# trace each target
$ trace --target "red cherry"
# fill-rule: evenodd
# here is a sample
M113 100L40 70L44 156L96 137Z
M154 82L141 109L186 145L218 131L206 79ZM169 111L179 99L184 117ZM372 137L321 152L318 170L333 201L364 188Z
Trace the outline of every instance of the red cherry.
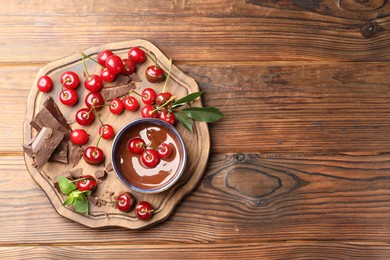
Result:
M105 68L103 68L100 73L100 77L101 77L103 81L107 82L111 82L115 80L116 76L116 75L110 72Z
M172 111L164 110L159 114L159 119L160 119L172 125L174 125L176 122L176 118Z
M102 125L104 126L100 126L99 131L99 135L101 135L103 139L104 139L108 140L113 138L115 134L114 128L111 125L107 124Z
M124 109L124 105L122 101L118 98L114 98L114 99L110 101L109 108L110 112L114 114L120 114L122 113Z
M64 89L60 92L59 97L60 101L65 105L70 106L72 106L76 104L78 100L78 95L76 91L72 89Z
M122 71L121 74L125 75L129 75L133 73L136 69L136 65L135 62L129 59L123 59L122 61L124 66Z
M110 55L106 60L106 66L107 70L113 74L117 75L118 74L122 71L124 66L122 60L119 56L115 55Z
M158 116L158 115L157 111L156 111L154 106L150 105L146 105L142 108L141 112L141 116L144 118L157 118Z
M130 111L136 111L138 109L139 105L138 101L133 96L129 96L127 97L126 97L123 101L125 109L129 110Z
M97 57L97 61L103 66L106 66L106 61L109 56L113 55L113 52L109 50L104 50L100 52L99 53Z
M48 92L52 89L53 85L53 83L50 77L45 75L39 78L37 84L38 90L42 92Z
M134 204L134 198L131 193L127 192L122 192L117 198L116 203L116 207L121 211L125 212L129 212L133 208Z
M144 150L141 156L142 163L147 167L151 168L155 168L160 162L160 158L156 150L151 149L147 149L145 150Z
M158 94L156 98L156 100L155 100L157 105L160 106L164 104L169 101L172 96L173 95L169 92L165 92Z
M70 136L70 140L76 145L83 145L87 142L89 138L88 134L85 130L81 129L74 129L76 130L72 130Z
M147 105L151 105L155 103L156 96L156 92L152 89L151 88L147 88L143 90L142 95L142 99L143 103Z
M80 191L90 191L92 192L96 190L97 186L97 182L95 178L91 175L85 175L80 178L80 179L77 183L77 189Z
M128 55L129 59L135 62L136 63L142 63L146 60L146 56L144 52L144 51L137 47L134 47L129 50Z
M138 137L135 137L130 139L127 145L129 151L135 154L142 154L145 149L144 149L146 146L146 144L144 140Z
M145 201L141 201L140 203L139 201L135 207L135 213L138 219L143 220L150 220L153 215L154 210L150 203L149 203Z
M95 91L99 91L103 86L103 81L101 77L97 75L90 75L89 78L88 76L84 82L84 85L87 90L97 92Z
M94 109L97 110L101 109L104 104L104 99L102 95L98 92L91 92L86 96L85 101L86 106L90 109L94 106Z
M69 71L67 71L63 73L60 79L60 83L66 88L70 89L74 89L78 87L80 83L80 81L78 76L75 72Z
M84 151L83 157L84 159L88 164L97 165L101 164L104 160L104 152L99 147L93 146L88 146Z
M89 125L93 122L95 118L94 114L90 109L86 108L80 108L76 113L76 120L78 124L85 126Z
M147 68L145 71L145 75L147 80L152 83L157 83L163 81L165 74L164 70L160 67L155 65L152 65L148 67Z
M160 158L161 159L165 159L169 157L172 153L172 149L173 150L171 145L167 143L163 143L159 145L157 149L157 152Z

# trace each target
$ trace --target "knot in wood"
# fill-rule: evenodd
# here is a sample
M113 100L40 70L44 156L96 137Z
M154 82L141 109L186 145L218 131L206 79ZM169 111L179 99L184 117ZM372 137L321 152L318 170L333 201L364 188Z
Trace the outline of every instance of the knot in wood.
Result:
M234 153L233 157L235 160L241 162L245 160L246 158L247 157L243 154L239 153L235 154Z
M367 23L363 25L360 29L360 33L361 33L363 37L367 38L371 37L375 35L381 31L381 29L380 25L376 22L367 22Z

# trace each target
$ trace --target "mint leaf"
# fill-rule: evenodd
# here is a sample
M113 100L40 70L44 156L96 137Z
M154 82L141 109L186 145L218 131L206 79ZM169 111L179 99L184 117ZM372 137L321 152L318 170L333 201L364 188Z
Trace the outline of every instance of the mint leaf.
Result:
M189 118L181 112L179 112L174 114L177 120L181 123L182 123L185 128L190 131L193 132L193 128L192 119Z
M172 104L172 109L174 108L183 106L193 101L204 93L204 91L198 91L200 92L195 92L188 95L176 101Z
M68 179L66 177L62 176L57 176L59 187L62 193L67 195L73 191L73 190L77 189L77 186Z
M76 197L72 204L72 205L77 212L83 214L88 215L89 209L89 203L87 198L84 193L80 193L79 196Z
M71 193L68 197L63 203L63 205L70 205L74 202L75 198L73 193Z
M181 111L184 115L197 121L208 122L214 122L220 119L224 116L217 108L213 107L192 107L190 108L186 108Z

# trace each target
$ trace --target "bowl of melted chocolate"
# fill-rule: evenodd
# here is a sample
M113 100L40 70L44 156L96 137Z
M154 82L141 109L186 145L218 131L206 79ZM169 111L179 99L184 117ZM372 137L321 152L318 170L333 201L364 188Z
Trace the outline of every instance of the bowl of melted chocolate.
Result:
M186 150L182 139L176 128L168 123L158 119L150 118L144 118L130 122L121 129L116 136L112 144L111 157L113 168L118 178L128 187L134 191L149 194L161 192L170 188L176 183L184 171L186 163ZM166 152L159 153L159 148L169 146L170 150L168 156Z

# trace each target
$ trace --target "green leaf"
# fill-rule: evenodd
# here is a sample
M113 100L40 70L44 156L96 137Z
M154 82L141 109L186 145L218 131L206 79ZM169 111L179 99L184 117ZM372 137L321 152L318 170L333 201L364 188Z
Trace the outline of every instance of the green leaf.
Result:
M80 193L79 196L76 197L72 204L72 205L77 212L83 214L88 215L89 209L89 203L87 197L82 193Z
M68 179L66 177L62 176L58 176L58 181L59 187L62 193L67 195L73 191L73 190L77 189L77 186Z
M178 121L183 124L184 127L188 130L192 132L193 132L193 128L192 119L189 118L181 112L177 112L176 114L175 112L175 116Z
M197 121L208 122L214 122L220 119L224 116L217 108L213 107L192 107L190 108L186 108L181 111L183 113L188 117L193 119Z
M73 193L71 193L68 197L63 203L63 205L70 205L74 202L75 198Z
M204 91L198 91L200 92L195 92L188 95L176 101L172 104L172 108L180 107L192 102L193 101L204 93Z

